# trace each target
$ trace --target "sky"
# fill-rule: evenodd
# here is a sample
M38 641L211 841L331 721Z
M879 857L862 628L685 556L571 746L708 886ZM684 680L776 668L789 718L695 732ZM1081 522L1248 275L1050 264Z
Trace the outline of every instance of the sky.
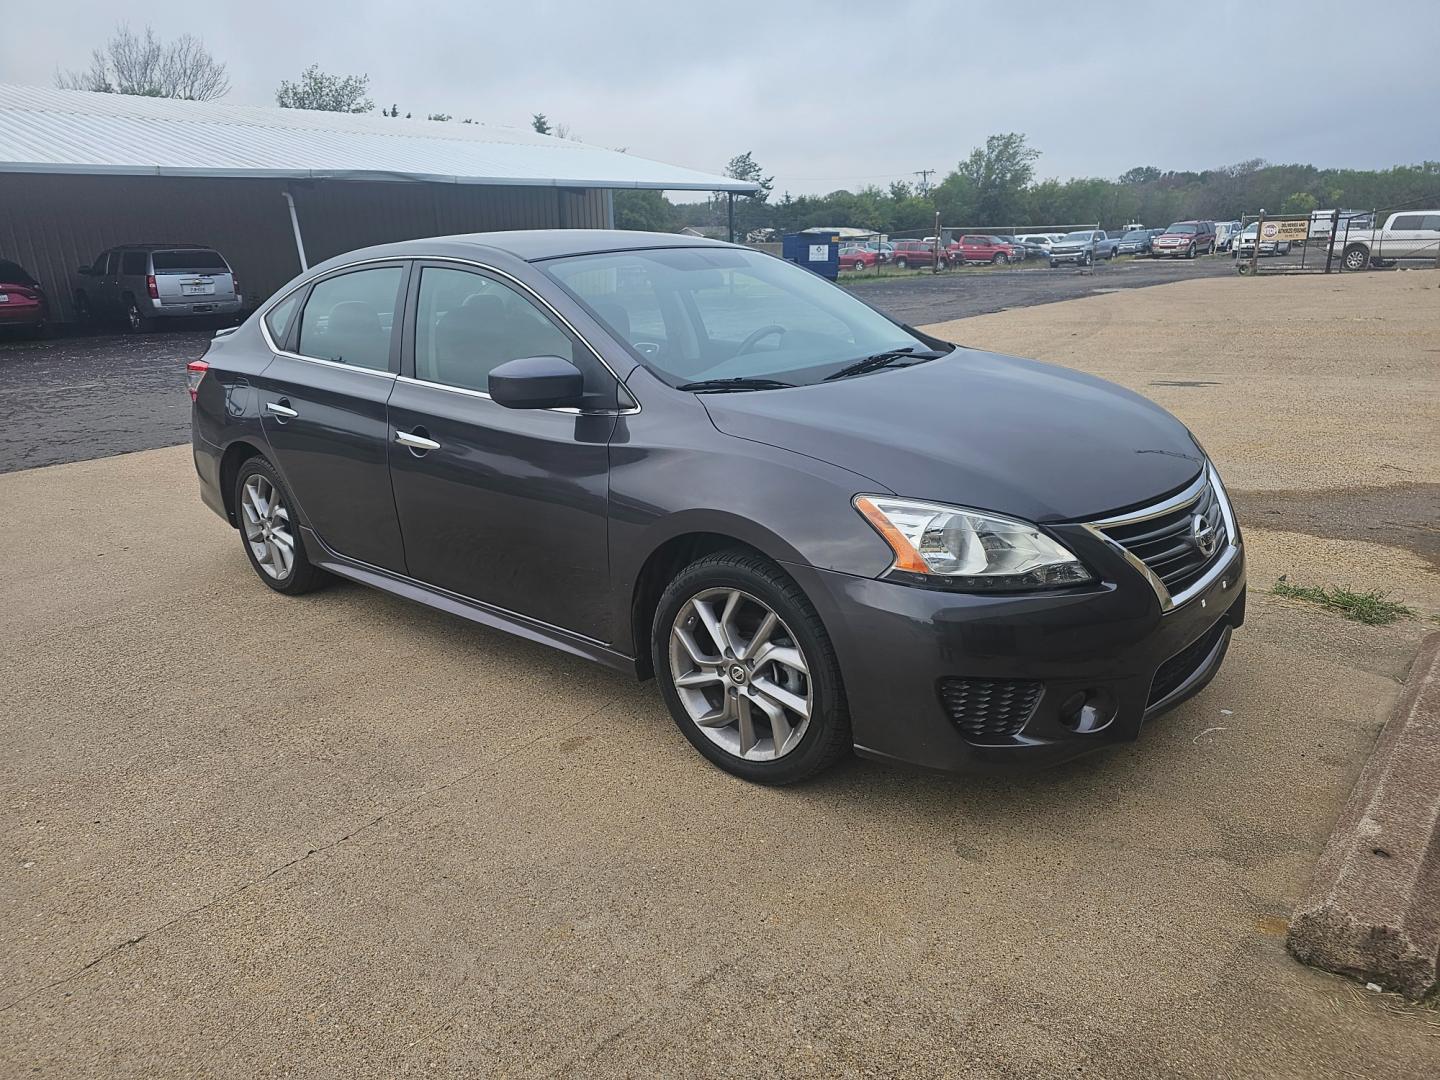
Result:
M342 0L129 6L91 0L9 4L0 20L0 82L51 86L57 69L82 68L121 16L139 30L147 19L161 37L195 33L229 69L232 103L271 105L279 82L314 63L331 72L369 74L374 103L422 116L435 111L495 124L524 125L539 111L589 142L688 167L719 173L732 156L750 150L781 193L807 194L915 178L917 169L947 173L990 133L1019 131L1039 150L1038 177L1115 176L1136 164L1194 171L1252 159L1374 169L1440 158L1440 0L1201 0L946 2L942 0L780 0L768 6L665 0Z

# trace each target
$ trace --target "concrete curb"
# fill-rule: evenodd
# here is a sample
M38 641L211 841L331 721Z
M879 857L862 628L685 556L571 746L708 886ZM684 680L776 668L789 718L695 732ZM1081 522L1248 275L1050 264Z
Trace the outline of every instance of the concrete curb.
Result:
M1435 987L1440 970L1440 633L1431 634L1423 641L1403 693L1349 799L1318 864L1310 890L1294 914L1287 938L1288 949L1301 962L1365 980L1417 1000Z

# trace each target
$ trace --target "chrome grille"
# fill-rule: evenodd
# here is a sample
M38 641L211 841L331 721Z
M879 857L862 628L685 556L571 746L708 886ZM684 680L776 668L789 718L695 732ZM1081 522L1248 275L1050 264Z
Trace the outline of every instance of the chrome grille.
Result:
M1208 471L1181 494L1150 509L1094 523L1092 527L1120 546L1133 558L1144 565L1170 598L1178 598L1198 582L1222 558L1235 539L1230 529L1228 508L1223 505L1221 493Z
M942 703L951 719L967 740L983 742L989 739L1013 736L1021 730L1034 711L1043 685L1037 681L946 678L941 680L939 690Z

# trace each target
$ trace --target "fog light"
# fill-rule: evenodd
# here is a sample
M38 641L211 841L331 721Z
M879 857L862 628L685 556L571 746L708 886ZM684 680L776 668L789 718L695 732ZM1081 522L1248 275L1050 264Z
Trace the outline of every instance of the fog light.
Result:
M1108 726L1114 715L1114 709L1108 694L1104 690L1093 689L1075 692L1063 702L1059 711L1059 720L1066 727L1079 734L1096 732Z

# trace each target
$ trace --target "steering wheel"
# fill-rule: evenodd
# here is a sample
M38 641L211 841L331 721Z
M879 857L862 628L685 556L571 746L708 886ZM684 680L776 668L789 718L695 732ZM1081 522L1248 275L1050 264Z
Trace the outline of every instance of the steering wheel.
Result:
M743 355L751 351L758 342L771 335L784 335L787 331L785 327L774 324L769 324L758 329L748 335L740 345L735 355Z

